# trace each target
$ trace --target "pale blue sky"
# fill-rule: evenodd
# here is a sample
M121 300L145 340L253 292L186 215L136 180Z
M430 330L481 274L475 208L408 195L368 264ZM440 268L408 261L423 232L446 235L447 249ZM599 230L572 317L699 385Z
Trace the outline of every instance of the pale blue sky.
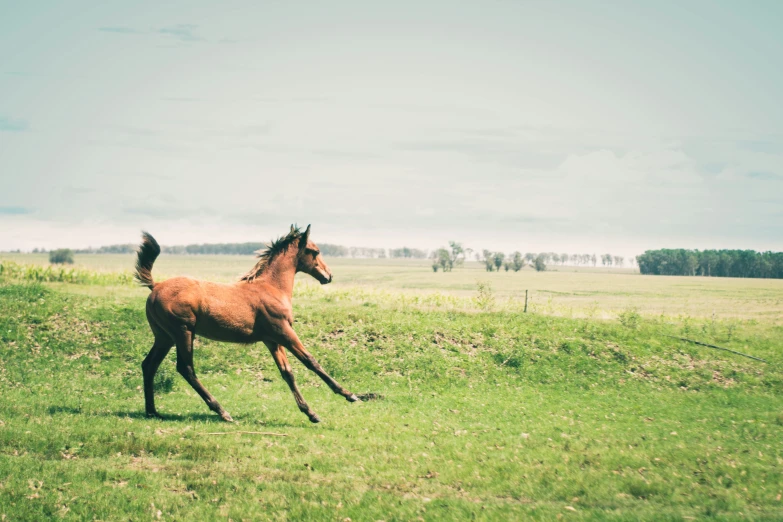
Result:
M783 250L783 2L313 2L11 2L0 0L0 249L92 245L136 241L141 227L150 230L163 244L264 240L281 233L290 222L313 223L314 240L355 245L436 247L453 238L476 248L634 253L651 247L730 247Z

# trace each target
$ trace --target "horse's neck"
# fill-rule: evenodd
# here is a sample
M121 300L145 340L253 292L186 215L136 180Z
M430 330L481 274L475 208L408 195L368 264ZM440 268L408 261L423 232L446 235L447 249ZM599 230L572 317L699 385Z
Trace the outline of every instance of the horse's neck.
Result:
M275 257L258 280L274 286L290 297L292 296L295 276L296 275L295 256L289 253L285 253Z

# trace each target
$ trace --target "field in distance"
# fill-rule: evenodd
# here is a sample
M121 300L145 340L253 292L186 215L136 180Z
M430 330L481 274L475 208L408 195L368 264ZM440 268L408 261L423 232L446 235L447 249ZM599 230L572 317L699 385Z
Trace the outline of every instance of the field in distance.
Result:
M370 292L376 291L414 294L439 293L467 298L475 296L478 282L488 283L498 305L513 304L517 309L524 302L525 290L529 291L530 306L539 313L575 317L614 318L625 311L635 308L641 314L722 319L749 319L778 324L783 320L783 280L662 276L643 276L633 269L614 269L585 267L555 266L540 274L528 267L519 272L486 272L482 265L472 262L450 272L433 272L428 260L328 258L328 262L334 274L334 282L322 290L328 292L359 287ZM156 262L153 274L158 281L179 274L216 281L231 282L254 265L254 258L249 256L210 255L191 256L162 254ZM132 255L89 254L76 256L75 267L108 272L130 271L135 260ZM48 264L48 256L44 254L0 254L0 260L7 259L21 263ZM300 274L300 282L314 283L309 277ZM147 290L139 289L139 296Z

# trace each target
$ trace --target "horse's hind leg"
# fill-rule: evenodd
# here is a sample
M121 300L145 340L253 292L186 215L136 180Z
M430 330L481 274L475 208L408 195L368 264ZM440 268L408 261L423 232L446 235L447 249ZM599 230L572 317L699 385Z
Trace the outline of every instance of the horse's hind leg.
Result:
M183 328L176 332L175 337L175 341L177 348L177 370L202 398L211 410L215 411L224 420L228 422L233 422L233 418L222 407L197 378L193 364L193 342L195 338L195 334L190 330Z
M174 343L172 339L166 334L158 329L153 328L155 339L154 343L149 353L142 363L142 367L144 384L145 404L146 414L149 417L160 417L156 410L154 403L154 377L161 363L169 352Z
M311 422L316 423L320 422L320 418L309 407L302 396L295 382L293 372L285 354L284 347L281 345L265 342L275 361L284 380L285 380L292 392L300 410L307 415Z

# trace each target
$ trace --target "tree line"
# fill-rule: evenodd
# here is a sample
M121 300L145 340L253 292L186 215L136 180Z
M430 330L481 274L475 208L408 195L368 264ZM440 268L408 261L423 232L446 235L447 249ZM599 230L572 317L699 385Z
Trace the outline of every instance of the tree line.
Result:
M493 252L485 250L476 254L476 260L484 263L488 271L497 270L501 267L507 270L518 270L527 265L538 267L553 265L590 266L596 267L599 259L603 267L624 267L626 261L624 257L610 254L604 254L599 257L595 254L579 254L557 253L552 252L534 253L529 252L524 254L518 251L507 256L501 252ZM635 264L632 258L630 262L631 266Z
M361 258L431 259L435 270L448 271L474 257L476 261L484 264L488 270L519 270L524 266L547 266L554 265L597 266L599 260L603 266L624 266L624 257L605 254L599 257L594 254L574 254L547 252L541 253L524 253L516 252L509 254L485 250L479 251L463 247L461 243L450 240L448 248L442 247L430 251L405 246L398 248L349 247L330 243L319 243L319 248L325 257ZM186 255L252 255L266 246L263 242L246 242L244 243L214 243L161 246L161 252L165 254ZM138 248L138 244L128 243L72 250L76 254L134 254ZM48 253L45 248L35 248L32 253Z
M545 252L541 253L522 253L517 251L507 256L501 252L493 252L485 250L476 254L476 260L484 263L486 270L491 271L509 270L518 271L525 266L530 266L542 272L549 265L597 266L599 258L596 254L574 254ZM622 256L614 256L610 254L605 254L600 257L601 265L608 267L623 267L626 259Z
M482 263L487 271L518 271L527 266L542 271L553 265L591 266L624 267L626 262L625 257L608 254L573 254L548 252L536 253L516 251L510 254L487 250L475 251L455 241L450 241L448 248L443 247L430 251L407 247L389 249L364 247L349 247L333 244L323 243L318 245L324 255L330 257L431 259L433 271L451 271L473 256L477 262ZM752 250L712 250L660 249L647 251L643 254L627 260L632 267L638 264L641 274L728 277L769 278L783 278L783 252L759 252ZM161 246L162 252L170 254L199 255L209 254L250 255L265 247L265 243L255 242L239 243L193 244L187 245ZM134 244L116 244L97 248L79 249L73 251L62 249L50 252L50 263L73 263L73 254L133 254L138 246ZM35 248L33 253L48 253L46 249Z
M518 251L509 254L487 250L475 251L470 248L463 248L462 244L451 240L448 248L442 247L434 250L431 256L433 271L450 271L456 266L461 266L473 252L476 262L483 263L487 271L518 271L528 265L539 271L543 271L550 265L596 266L600 258L601 265L610 267L614 266L621 267L625 265L625 258L621 256L615 256L611 254L604 254L599 257L594 254L574 254L549 252L537 253L522 253ZM630 259L630 263L633 267L636 260Z
M366 247L348 247L341 245L325 243L319 243L318 245L323 255L330 257L370 258L401 258L424 259L428 256L428 251L407 247L396 248L390 249ZM216 254L231 255L252 255L259 250L265 248L265 243L257 242L249 242L245 243L225 243L161 246L161 252L167 254L190 255L212 255ZM131 254L136 252L138 245L134 244L116 244L96 248L76 249L72 252L78 254ZM46 249L35 248L32 253L47 253Z
M648 250L644 254L637 256L640 272L644 274L659 275L671 275L757 278L783 278L783 252L759 252L752 250L712 250L661 249L657 250Z

